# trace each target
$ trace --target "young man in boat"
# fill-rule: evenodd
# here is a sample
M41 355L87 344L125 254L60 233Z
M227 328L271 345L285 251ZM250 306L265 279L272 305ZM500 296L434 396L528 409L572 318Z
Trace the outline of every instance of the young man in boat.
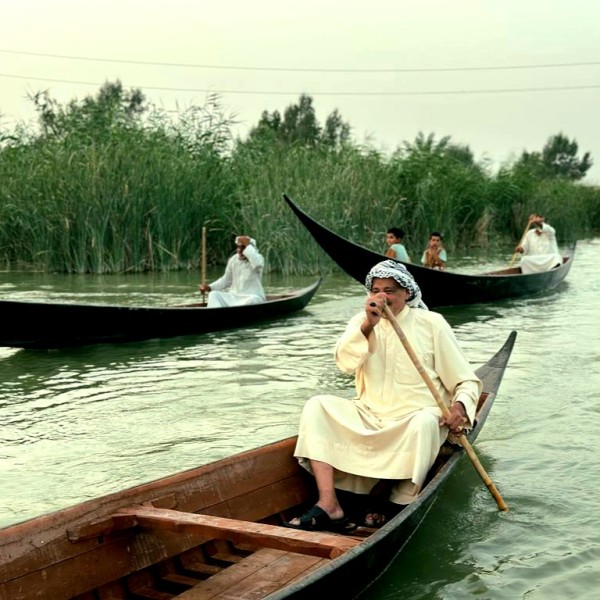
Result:
M430 312L422 302L419 287L405 266L389 259L373 266L364 282L369 293L363 310L351 319L335 348L335 361L344 373L354 373L357 396L352 401L332 395L317 395L308 400L302 412L295 454L301 465L314 475L318 491L318 501L307 513L288 522L287 527L306 530L326 530L349 534L356 526L344 512L337 489L362 495L365 506L359 524L374 527L382 526L388 517L415 500L449 432L457 434L472 426L482 385L460 348L448 323L439 313ZM449 417L444 419L434 397L409 356L392 325L382 312L385 304L389 306L427 373L450 409Z
M403 262L410 262L410 258L403 244L403 239L405 234L404 229L393 227L386 231L386 243L388 244L388 248L386 252L386 256L390 257Z
M561 265L563 261L562 257L559 252L556 237L556 232L554 228L545 222L545 217L541 215L533 214L529 216L529 224L535 226L525 234L522 243L515 248L515 252L523 254L519 264L522 272L526 274L547 271Z
M430 235L427 247L423 253L421 260L422 264L427 267L439 270L445 269L447 259L447 255L442 243L442 236L440 232L434 231Z
M255 240L247 235L242 235L235 237L236 253L228 259L224 275L209 285L203 284L199 286L200 291L204 293L208 292L207 308L238 306L262 303L267 299L262 285L262 274L264 266L264 258L257 249Z

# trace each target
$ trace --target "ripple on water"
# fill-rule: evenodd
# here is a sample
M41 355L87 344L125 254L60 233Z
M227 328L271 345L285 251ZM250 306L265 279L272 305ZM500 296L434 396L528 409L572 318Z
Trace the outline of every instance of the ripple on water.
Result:
M138 344L106 345L51 352L33 352L0 348L0 482L0 523L6 524L215 460L236 452L295 434L302 405L312 394L331 392L351 398L354 393L353 379L339 372L333 362L333 346L346 321L361 308L365 296L360 286L341 276L328 278L308 309L290 318L245 329L169 340L153 340ZM600 512L596 478L600 465L596 445L600 364L597 257L600 242L581 243L567 283L546 296L439 310L453 325L464 352L474 364L480 364L499 348L511 330L519 331L514 352L487 424L474 447L511 510L500 514L472 467L465 461L444 488L429 514L394 566L366 595L367 600L496 598L596 599L600 564L597 516ZM122 282L123 288L102 291L97 277L85 280L99 300L117 300L133 291L132 304L144 297L158 305L165 299L156 289L171 290L168 282L150 290L136 275ZM39 297L52 292L52 285L41 290L37 281L31 287ZM164 293L182 299L189 284ZM84 291L64 290L65 298L74 299ZM16 287L3 293L29 295Z

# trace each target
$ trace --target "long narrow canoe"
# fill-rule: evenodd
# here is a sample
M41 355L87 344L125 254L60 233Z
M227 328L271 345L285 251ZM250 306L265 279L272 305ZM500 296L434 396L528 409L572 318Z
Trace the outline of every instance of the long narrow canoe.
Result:
M562 265L549 271L524 275L518 266L501 270L473 275L459 273L447 270L439 271L415 264L402 262L414 277L421 288L424 302L431 307L491 302L500 299L531 295L551 290L565 279L571 267L577 244L573 244L564 257ZM376 263L386 259L384 255L365 248L338 235L312 218L295 204L285 193L284 199L318 244L342 270L362 284L368 272Z
M68 347L99 343L115 343L198 334L243 326L260 321L271 320L302 310L311 300L321 283L320 278L309 286L283 294L267 296L267 301L259 304L222 308L207 308L200 303L178 306L158 307L39 302L0 300L0 346L36 349L46 349Z
M451 476L464 454L463 448L445 443L419 497L379 529L360 527L349 537L325 532L303 532L281 526L316 501L314 483L293 457L295 438L289 438L203 466L0 529L0 600L31 600L35 598L58 600L134 600L265 599L353 598L388 567L425 517L444 482ZM515 342L516 332L512 332L500 350L476 372L483 382L476 423L468 438L473 442L482 429L495 398ZM350 514L358 496L343 496L343 506Z

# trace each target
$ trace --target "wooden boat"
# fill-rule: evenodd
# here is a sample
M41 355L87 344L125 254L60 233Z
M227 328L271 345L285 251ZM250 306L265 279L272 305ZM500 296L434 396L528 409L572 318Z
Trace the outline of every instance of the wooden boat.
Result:
M222 308L208 308L200 303L185 305L162 307L36 302L0 300L0 314L2 321L0 332L0 346L39 349L59 348L99 343L116 343L203 333L248 325L255 322L279 318L302 309L310 302L321 283L320 278L309 286L283 294L267 296L267 301L260 304Z
M361 527L350 535L300 531L280 526L315 502L314 483L293 457L295 438L289 438L203 466L0 529L0 600L30 600L36 598L56 600L135 600L264 599L353 598L386 569L427 514L444 482L450 477L464 453L462 447L445 444L418 499L378 529ZM488 416L514 345L516 332L511 333L501 349L477 371L484 384L478 407L476 424L469 436L471 442L478 436Z
M459 273L447 270L441 271L410 263L403 263L416 280L421 289L424 302L430 307L470 304L535 294L553 289L566 278L573 261L576 244L573 244L564 257L562 265L547 272L528 274L523 274L519 266L475 275ZM378 262L387 258L382 254L370 250L339 236L313 219L298 207L285 193L284 199L318 244L342 270L362 284L369 270Z

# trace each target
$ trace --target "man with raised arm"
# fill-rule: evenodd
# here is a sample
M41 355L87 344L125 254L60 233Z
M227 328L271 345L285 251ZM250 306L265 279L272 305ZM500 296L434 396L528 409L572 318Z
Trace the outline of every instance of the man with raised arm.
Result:
M245 234L235 238L236 253L228 259L224 275L209 285L203 284L199 286L200 292L209 292L207 306L209 308L246 305L264 302L266 298L261 280L264 266L264 259L257 249L255 240Z

